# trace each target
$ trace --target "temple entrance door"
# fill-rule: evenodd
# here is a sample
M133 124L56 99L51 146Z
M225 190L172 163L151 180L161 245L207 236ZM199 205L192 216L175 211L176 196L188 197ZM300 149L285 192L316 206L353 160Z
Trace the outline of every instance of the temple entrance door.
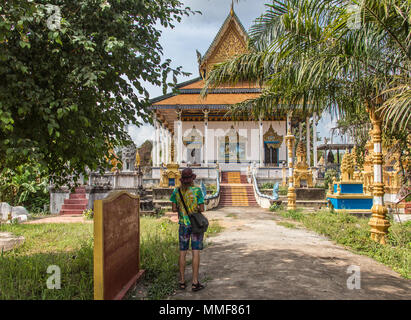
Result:
M265 156L265 164L268 165L278 165L279 159L279 155L278 148L274 148L270 147L269 148L267 144L264 144Z

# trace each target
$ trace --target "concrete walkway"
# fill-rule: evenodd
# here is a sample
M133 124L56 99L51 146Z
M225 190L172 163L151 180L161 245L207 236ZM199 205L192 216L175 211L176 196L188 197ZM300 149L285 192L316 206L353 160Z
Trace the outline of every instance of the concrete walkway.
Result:
M215 237L209 238L211 243L201 254L200 278L207 286L203 291L191 292L191 265L186 268L186 280L189 285L185 291L180 291L168 298L173 300L194 299L350 299L411 299L411 281L403 278L388 267L368 257L355 254L317 234L300 227L291 229L276 224L284 219L262 208L226 208L206 212L209 219L218 219L226 229ZM353 273L347 274L347 268L351 265L359 266L361 271L361 290L351 290L347 288L347 279Z

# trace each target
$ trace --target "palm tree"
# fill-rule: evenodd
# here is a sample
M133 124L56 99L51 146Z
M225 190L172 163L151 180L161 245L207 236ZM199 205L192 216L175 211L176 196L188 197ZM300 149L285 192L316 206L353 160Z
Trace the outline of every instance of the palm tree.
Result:
M250 113L254 118L274 113L294 111L306 113L327 109L344 117L345 114L369 112L373 125L374 141L376 145L376 159L374 168L377 179L374 186L374 201L372 222L374 226L381 223L385 226L379 230L374 227L375 240L384 242L384 237L380 237L381 232L385 234L389 223L384 219L386 211L383 205L383 194L381 160L381 122L391 130L409 130L411 114L411 59L410 30L411 2L399 0L353 0L349 1L335 0L273 0L266 13L259 18L251 29L250 52L218 65L209 74L203 93L206 94L208 88L227 82L254 81L264 86L263 94L258 98L234 105L231 111L234 116L238 114L245 116Z
M232 111L234 114L240 112L247 113L251 107L253 115L272 112L274 108L282 111L281 104L305 106L310 102L311 108L323 107L342 114L354 111L364 111L364 101L373 102L384 117L384 123L392 128L409 129L411 116L410 59L411 50L410 41L411 35L408 18L411 14L410 2L395 0L382 0L348 1L358 6L358 12L347 13L347 1L338 0L289 0L282 1L274 0L271 5L267 5L268 11L259 18L251 29L250 53L237 56L233 59L218 65L210 74L206 83L204 94L207 88L227 82L235 82L243 80L254 81L264 85L265 90L260 98L235 105ZM362 25L360 29L352 29L350 22L356 14L361 20Z

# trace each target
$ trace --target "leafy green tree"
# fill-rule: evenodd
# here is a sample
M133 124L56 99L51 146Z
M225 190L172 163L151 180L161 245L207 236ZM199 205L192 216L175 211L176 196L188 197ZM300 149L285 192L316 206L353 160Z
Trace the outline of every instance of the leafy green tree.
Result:
M17 166L14 170L4 168L0 173L0 202L6 202L13 206L24 206L31 212L38 212L43 211L45 205L49 204L48 180L47 171L38 163L29 161L24 165Z
M182 17L195 13L189 8L184 8L182 2L175 0L43 0L28 1L12 0L0 2L0 169L6 168L13 169L27 162L28 157L43 165L57 184L64 183L69 175L78 176L88 168L94 170L106 166L105 157L111 157L108 151L112 148L124 145L130 140L126 130L129 123L140 125L139 119L146 123L152 121L148 115L149 95L143 83L163 86L164 91L174 83L167 83L167 77L171 74L175 81L178 74L188 75L179 68L172 69L170 59L162 61L162 48L159 41L161 35L160 26L173 28L175 22L181 21Z

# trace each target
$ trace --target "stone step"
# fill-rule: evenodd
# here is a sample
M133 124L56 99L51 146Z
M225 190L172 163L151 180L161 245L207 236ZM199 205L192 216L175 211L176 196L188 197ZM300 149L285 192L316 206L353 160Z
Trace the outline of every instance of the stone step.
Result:
M76 204L87 205L88 203L88 199L65 199L64 202L64 204L71 204L78 205Z
M69 197L69 199L86 199L86 194L84 193L85 194L81 193L73 193L75 194L70 194Z
M241 201L220 201L220 204L233 203L249 204L256 204L257 202Z
M82 211L86 209L87 207L87 205L81 204L63 204L62 207L63 210L82 210Z
M83 211L84 210L71 210L63 209L60 211L60 215L82 215Z
M219 203L229 203L227 202L234 203L258 203L255 201L250 201L246 199L232 199L234 200L228 199L223 199L219 201L221 202Z
M219 207L257 207L259 206L255 204L249 205L251 204L220 204Z
M257 204L241 203L220 203L219 206L229 207L233 207L242 206L246 207L250 206L251 207L255 207L259 205Z

